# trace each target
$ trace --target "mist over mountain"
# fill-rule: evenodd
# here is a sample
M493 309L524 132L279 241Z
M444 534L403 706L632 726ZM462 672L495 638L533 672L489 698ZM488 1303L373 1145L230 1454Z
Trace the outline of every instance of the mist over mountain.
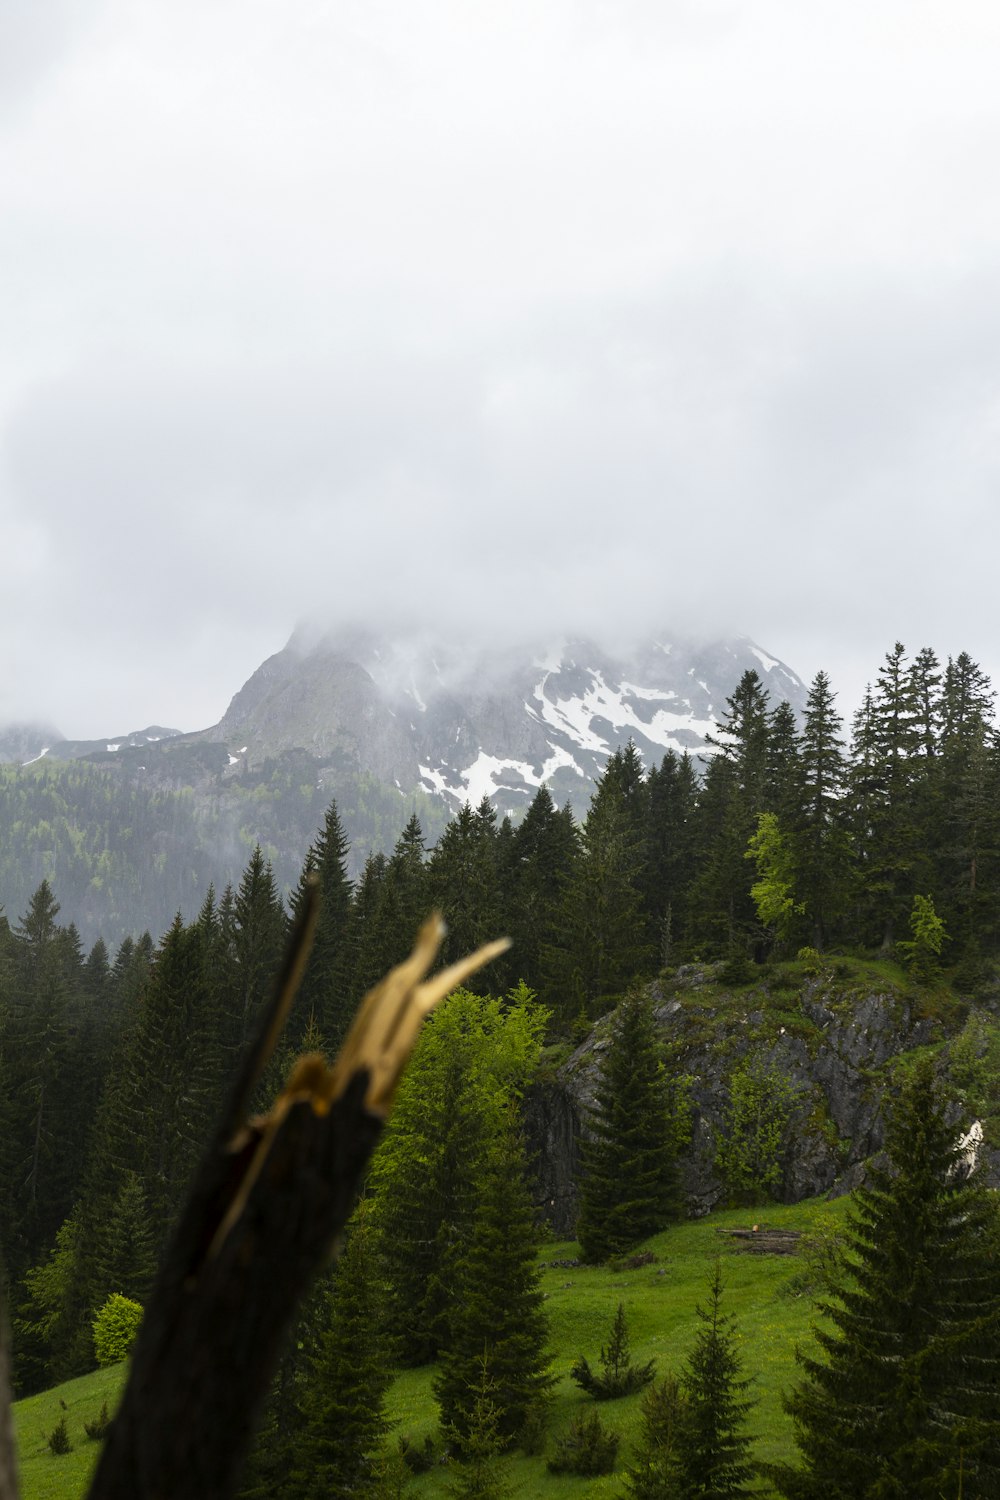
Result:
M792 670L746 638L701 642L666 634L623 649L580 637L539 643L532 648L469 646L422 637L384 637L367 630L315 636L296 631L284 650L264 662L232 700L220 724L202 734L253 762L297 748L321 758L341 756L405 793L418 789L442 796L452 808L489 796L500 810L515 813L526 806L537 787L546 782L556 798L584 810L607 756L631 737L648 766L669 750L694 753L702 750L743 672L755 669L775 704L785 699L801 711L806 689Z

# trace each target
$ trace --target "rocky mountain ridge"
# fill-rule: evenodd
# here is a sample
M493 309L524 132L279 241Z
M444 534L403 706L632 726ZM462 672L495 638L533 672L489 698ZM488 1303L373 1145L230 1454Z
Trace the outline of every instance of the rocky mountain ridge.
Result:
M508 648L461 649L432 640L390 639L356 631L310 642L299 634L259 668L235 696L220 724L203 733L253 762L294 748L354 763L405 793L418 789L441 796L453 808L489 796L501 811L523 811L539 786L546 782L556 798L583 809L607 757L631 737L647 764L659 761L667 750L700 752L744 670L757 670L775 705L784 698L801 710L806 692L791 669L746 638L711 642L653 639L626 650L611 650L591 640L565 640L516 652Z
M613 649L582 637L524 647L468 647L426 638L381 636L361 629L316 637L297 630L284 649L266 660L237 691L219 724L190 734L158 726L92 741L68 740L41 726L11 726L0 734L0 758L25 764L44 758L104 760L127 755L135 769L156 775L155 747L193 745L221 747L211 762L221 774L236 774L292 752L305 753L329 771L359 770L406 795L418 790L443 799L450 810L488 795L502 813L523 811L540 785L547 782L556 800L584 810L607 757L631 737L647 765L659 761L667 750L701 752L738 680L747 669L756 670L775 705L784 698L801 711L806 691L795 673L748 638L699 641L673 635ZM151 755L141 762L133 752L148 749Z

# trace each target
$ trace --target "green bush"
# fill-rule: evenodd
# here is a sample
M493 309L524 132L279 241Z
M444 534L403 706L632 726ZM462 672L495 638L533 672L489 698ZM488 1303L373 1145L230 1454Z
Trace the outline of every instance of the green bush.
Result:
M620 1440L618 1434L605 1429L598 1414L594 1412L589 1417L579 1416L574 1419L569 1429L557 1440L555 1454L546 1463L551 1473L570 1473L588 1477L611 1473L614 1469Z
M748 956L740 954L736 954L729 957L721 966L718 976L719 982L726 987L744 987L753 983L759 978L758 968Z
M822 969L822 958L818 950L812 946L804 946L799 949L796 956L806 974L812 976L818 975Z
M737 1203L754 1203L773 1198L780 1189L789 1130L800 1092L790 1078L773 1062L758 1054L752 1054L739 1063L730 1076L721 1132L716 1151L715 1168L725 1183L730 1199Z
M72 1451L72 1447L67 1430L66 1417L63 1416L48 1438L48 1445L53 1455L60 1456L67 1454Z
M85 1421L84 1426L87 1437L93 1441L102 1441L105 1437L110 1426L111 1420L106 1401L102 1406L98 1417L92 1422Z
M627 1325L623 1304L619 1303L613 1324L609 1344L600 1350L600 1362L603 1373L598 1374L592 1370L586 1358L580 1357L574 1364L570 1373L575 1382L596 1400L614 1399L637 1392L653 1380L655 1372L655 1359L641 1366L631 1362Z
M430 1435L426 1435L420 1448L407 1436L400 1436L398 1443L398 1450L408 1469L414 1474L420 1474L429 1471L438 1461L439 1455L433 1439Z
M113 1293L107 1300L93 1321L94 1347L98 1365L103 1368L116 1364L126 1358L136 1338L142 1318L142 1306L118 1293Z

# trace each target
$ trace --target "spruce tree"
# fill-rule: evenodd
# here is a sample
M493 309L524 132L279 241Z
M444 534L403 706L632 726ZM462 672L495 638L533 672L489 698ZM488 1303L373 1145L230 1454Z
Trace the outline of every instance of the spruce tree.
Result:
M428 863L428 892L432 904L443 913L448 931L442 951L444 961L452 962L503 931L501 916L502 899L497 862L496 812L485 797L474 811L468 802L447 825ZM494 983L503 979L503 970L491 966L487 972Z
M560 939L560 915L563 895L578 853L579 841L573 822L557 809L547 786L541 786L535 795L521 823L513 833L510 854L510 935L512 942L511 961L518 974L533 989L544 989L544 955Z
M538 1414L552 1380L548 1373L547 1326L537 1262L539 1235L527 1185L523 1143L515 1114L509 1112L482 1168L479 1185L479 1204L467 1246L452 1262L453 1300L447 1319L447 1341L433 1388L441 1409L442 1425L464 1450L473 1432L477 1382L483 1371L491 1382L491 1396L496 1412L496 1433L507 1444L516 1440L529 1416Z
M290 900L290 916L293 921L299 910L306 880L315 873L320 880L320 906L313 948L300 990L292 1033L293 1038L300 1035L312 1013L334 1054L338 1049L354 1014L351 935L352 883L348 875L349 844L334 800L330 802L319 834L307 852L299 882Z
M807 701L800 747L801 800L798 814L792 826L796 882L812 931L813 945L821 951L847 903L850 869L850 844L843 820L843 801L847 773L841 736L842 720L835 708L835 697L826 674L820 671L813 679Z
M583 1177L577 1235L586 1260L603 1261L663 1228L681 1210L676 1160L681 1141L682 1109L664 1067L649 994L636 991L620 1005L611 1025L610 1043L604 1057L590 1122L591 1136L583 1143Z
M627 1471L625 1493L627 1500L685 1500L686 1494L679 1468L679 1430L686 1416L686 1399L677 1377L670 1373L646 1391L641 1404L642 1422L641 1434L637 1450Z
M935 1082L931 1062L921 1061L903 1088L887 1119L886 1166L871 1167L867 1185L858 1191L847 1231L847 1255L829 1301L820 1305L827 1321L816 1329L817 1353L798 1353L805 1377L784 1402L794 1421L803 1468L777 1467L771 1472L782 1494L800 1500L878 1500L889 1495L924 1500L961 1493L964 1500L985 1500L1000 1493L1000 1274L997 1208L987 1190L964 1172L944 1097Z
M385 1297L367 1213L363 1205L357 1212L333 1280L332 1289L320 1312L320 1325L308 1363L300 1399L301 1421L297 1438L289 1500L321 1500L373 1493L376 1486L375 1457L388 1427L384 1403L391 1376L392 1343L385 1322Z
M749 1455L753 1440L745 1431L747 1417L755 1402L745 1394L752 1383L743 1376L732 1316L720 1311L723 1290L721 1266L717 1260L709 1286L709 1305L695 1311L702 1324L679 1377L684 1410L678 1423L674 1450L680 1494L688 1500L723 1500L751 1493L747 1486L757 1470Z
M593 1017L601 1015L617 1002L635 979L652 971L656 954L645 929L641 883L643 874L644 840L637 831L634 809L615 775L600 779L582 830L580 853L566 887L560 922L560 934L546 967L557 1016L565 1028L581 1010Z
M509 1103L520 1099L537 1066L546 1013L536 1005L531 992L519 987L500 1002L457 990L427 1021L412 1057L384 1136L373 1159L370 1182L379 1249L386 1265L394 1327L400 1335L402 1357L415 1365L434 1359L448 1341L448 1321L454 1300L454 1271L470 1243L491 1143L501 1131Z
M645 843L645 866L641 882L648 921L658 961L663 967L672 963L674 946L686 930L687 892L694 874L694 822L697 797L697 781L690 756L686 752L680 757L668 750L659 767L653 766L649 773L649 811Z

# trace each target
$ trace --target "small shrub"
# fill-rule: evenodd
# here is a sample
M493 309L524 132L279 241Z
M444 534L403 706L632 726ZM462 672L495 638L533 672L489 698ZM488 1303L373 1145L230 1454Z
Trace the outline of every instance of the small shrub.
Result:
M761 1202L774 1197L780 1188L792 1119L799 1100L800 1090L774 1062L761 1055L751 1054L738 1064L730 1076L721 1130L716 1149L715 1168L723 1180L732 1201L743 1203Z
M796 956L805 973L810 976L817 976L822 971L822 958L818 950L812 946L803 946L798 951Z
M69 1438L65 1416L63 1416L48 1437L48 1445L53 1455L60 1456L67 1454L72 1451L72 1445Z
M658 1258L654 1252L648 1250L612 1258L607 1263L608 1269L614 1271L622 1271L639 1269L648 1265L656 1263Z
M618 1434L605 1429L597 1413L593 1412L588 1416L577 1416L569 1428L557 1441L555 1454L547 1462L548 1471L556 1474L569 1473L589 1477L612 1473L614 1469L620 1440Z
M517 1437L517 1442L523 1453L529 1456L538 1456L544 1451L546 1439L546 1408L541 1404L535 1404L527 1412Z
M84 1422L85 1431L88 1438L93 1441L102 1441L105 1437L111 1422L106 1401L102 1405L98 1418L94 1422Z
M782 1289L790 1296L806 1296L813 1298L829 1295L843 1266L844 1235L837 1228L829 1224L819 1223L812 1233L803 1236L798 1245L799 1268Z
M631 1363L627 1326L623 1304L619 1302L608 1346L601 1349L600 1360L603 1374L596 1374L585 1357L580 1357L573 1366L570 1373L575 1382L596 1400L614 1399L636 1392L651 1382L655 1373L655 1359L640 1367Z
M733 955L721 965L718 976L719 982L723 985L729 987L744 987L750 985L759 977L757 967L747 955Z
M103 1368L116 1364L126 1358L136 1338L142 1318L142 1306L118 1293L112 1293L98 1313L92 1324L96 1359L99 1366Z
M429 1471L438 1460L438 1453L433 1438L428 1434L419 1448L407 1436L400 1436L398 1446L399 1452L409 1470L414 1474L420 1474Z

